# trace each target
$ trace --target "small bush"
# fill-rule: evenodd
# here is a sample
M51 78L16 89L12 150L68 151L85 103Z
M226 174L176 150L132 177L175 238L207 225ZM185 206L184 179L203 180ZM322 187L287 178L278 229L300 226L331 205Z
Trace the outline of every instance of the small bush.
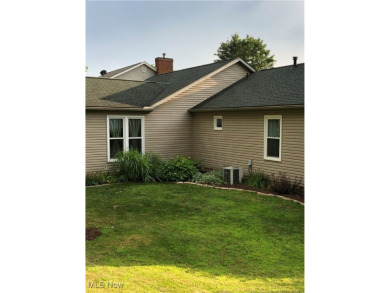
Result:
M166 162L165 162L162 168L162 179L165 181L171 181L175 182L180 181L187 181L191 180L196 173L199 172L197 168L197 162L187 157L182 156L178 156Z
M117 161L114 163L117 171L117 176L118 180L126 182L153 182L161 179L161 169L163 162L161 158L156 154L149 153L143 154L139 153L137 150L131 149L129 151L123 152L119 152L116 156Z
M223 182L223 173L220 171L212 171L205 173L201 173L199 172L195 174L192 181L195 182L205 184L209 184L213 185L222 184Z
M189 158L190 159L193 161L194 165L199 171L199 172L204 173L206 172L205 168L201 162L198 159L192 158L193 159Z
M91 186L103 184L113 183L118 182L117 178L111 173L106 172L106 173L97 172L95 173L88 173L86 176L86 186Z
M260 188L266 188L269 184L269 176L261 172L254 172L250 174L246 182L247 185L251 187Z
M279 173L276 177L273 173L271 183L271 188L275 193L280 194L296 194L300 195L302 192L302 188L301 184L303 179L299 179L295 178L293 182L288 178L284 172L279 172Z

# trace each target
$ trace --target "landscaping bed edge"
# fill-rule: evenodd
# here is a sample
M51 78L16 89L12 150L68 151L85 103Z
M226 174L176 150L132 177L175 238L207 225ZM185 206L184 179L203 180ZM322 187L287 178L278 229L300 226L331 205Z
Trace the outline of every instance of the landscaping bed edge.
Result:
M273 196L278 197L285 200L291 200L300 204L303 206L304 206L304 202L299 201L285 196L268 193L261 192L253 190L243 189L232 187L224 187L211 185L198 183L194 182L175 182L178 184L189 184L207 187L225 190L229 190L242 191L252 192L260 195L267 196Z

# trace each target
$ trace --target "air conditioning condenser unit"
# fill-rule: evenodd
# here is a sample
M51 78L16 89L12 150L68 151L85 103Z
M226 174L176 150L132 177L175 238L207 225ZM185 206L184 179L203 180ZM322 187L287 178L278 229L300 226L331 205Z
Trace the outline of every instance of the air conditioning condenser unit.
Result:
M233 167L229 166L231 167L225 167L223 168L223 172L224 182L228 184L237 184L242 183L243 172L243 168L241 167Z

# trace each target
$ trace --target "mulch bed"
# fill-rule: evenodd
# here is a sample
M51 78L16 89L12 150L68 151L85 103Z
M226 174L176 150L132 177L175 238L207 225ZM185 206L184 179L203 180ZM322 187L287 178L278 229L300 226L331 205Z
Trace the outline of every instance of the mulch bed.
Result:
M102 234L99 230L100 229L94 228L86 228L86 239L87 241L91 241L93 240Z
M231 184L233 185L227 184L220 184L219 187L232 188L236 188L241 189L248 190L265 193L272 194L276 194L273 192L268 188L263 188L265 189L250 187L244 184ZM289 194L281 194L281 196L293 199L298 201L304 203L304 197L303 195Z

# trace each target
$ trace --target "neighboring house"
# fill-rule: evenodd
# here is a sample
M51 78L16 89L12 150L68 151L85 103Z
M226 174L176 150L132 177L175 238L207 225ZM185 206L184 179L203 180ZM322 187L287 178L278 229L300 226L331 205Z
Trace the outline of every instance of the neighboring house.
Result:
M110 170L116 151L132 147L142 152L152 151L160 154L163 158L168 159L177 155L183 155L197 158L208 168L220 168L228 166L241 166L247 174L248 160L252 160L253 170L260 170L270 174L282 171L291 177L304 177L304 65L300 64L255 72L248 64L239 58L152 76L144 81L115 80L107 78L86 78L86 172ZM160 69L170 68L168 59ZM156 62L158 72L160 65Z
M105 70L101 70L101 77L115 79L122 79L129 80L142 81L148 79L148 78L156 75L156 69L147 63L145 62L140 62L135 64L122 68L109 72L105 72Z
M156 68L152 66L144 61L122 68L109 72L108 73L104 70L101 71L101 77L113 79L120 79L136 81L143 81L158 74L161 74L173 71L173 59L165 57L166 53L163 53L163 57L159 57L155 58Z

